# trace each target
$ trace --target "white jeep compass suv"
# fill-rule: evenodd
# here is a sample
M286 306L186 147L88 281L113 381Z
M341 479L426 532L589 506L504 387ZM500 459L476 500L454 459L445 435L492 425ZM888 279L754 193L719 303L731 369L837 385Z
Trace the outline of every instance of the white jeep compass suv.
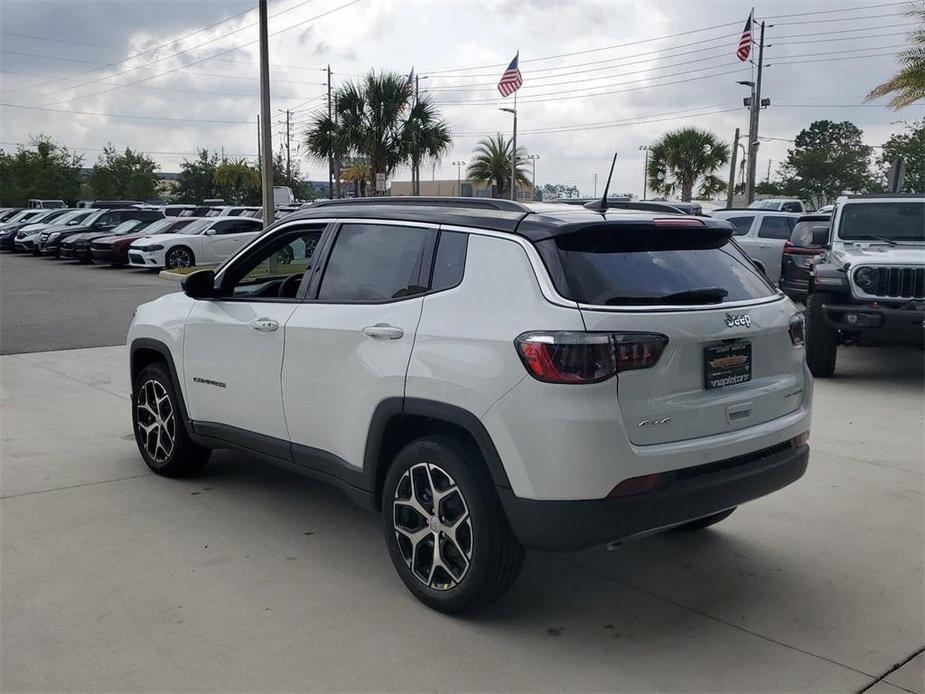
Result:
M802 314L757 271L731 239L732 225L708 218L475 199L381 199L323 203L276 222L217 269L190 274L182 292L139 306L129 333L133 428L143 460L157 473L173 477L196 472L214 448L234 448L336 484L360 505L380 511L386 544L398 574L413 594L434 609L452 613L490 601L512 586L522 566L525 547L571 550L670 529L706 527L730 515L737 506L796 481L807 469L812 379L805 365Z

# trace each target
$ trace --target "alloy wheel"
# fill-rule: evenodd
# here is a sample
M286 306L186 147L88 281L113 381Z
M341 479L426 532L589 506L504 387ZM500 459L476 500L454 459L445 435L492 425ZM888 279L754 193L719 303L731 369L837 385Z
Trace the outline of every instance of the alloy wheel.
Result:
M167 262L168 267L173 268L186 268L191 266L192 262L189 252L184 249L174 249L168 253Z
M396 488L393 504L393 525L397 542L407 567L420 582L432 589L444 591L454 588L463 580L471 564L474 544L473 530L467 504L459 487L446 471L431 463L422 462L412 466L403 474Z
M139 390L136 405L136 423L139 439L150 458L157 463L165 462L170 456L174 448L176 432L176 420L173 406L165 387L159 381L151 379L145 382Z

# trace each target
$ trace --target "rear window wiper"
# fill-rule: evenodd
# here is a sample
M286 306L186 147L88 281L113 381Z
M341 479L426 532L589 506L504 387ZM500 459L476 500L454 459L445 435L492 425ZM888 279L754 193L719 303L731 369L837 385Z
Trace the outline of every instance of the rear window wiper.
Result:
M607 305L639 305L719 303L729 294L726 289L719 287L705 287L685 290L669 294L659 295L612 296L603 303Z

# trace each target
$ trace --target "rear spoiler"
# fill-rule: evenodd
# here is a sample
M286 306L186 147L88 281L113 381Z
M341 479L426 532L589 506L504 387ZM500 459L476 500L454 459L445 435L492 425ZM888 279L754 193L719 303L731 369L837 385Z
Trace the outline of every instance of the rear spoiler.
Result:
M657 250L689 250L717 248L729 242L735 230L731 223L710 218L703 218L687 216L657 217L647 220L628 220L610 219L589 223L564 225L553 230L548 238L553 239L561 250L579 250L605 252Z

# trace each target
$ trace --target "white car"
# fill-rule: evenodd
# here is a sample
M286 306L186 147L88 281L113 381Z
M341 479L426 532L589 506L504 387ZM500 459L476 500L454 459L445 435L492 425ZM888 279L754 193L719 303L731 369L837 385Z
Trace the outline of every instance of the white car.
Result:
M27 225L18 231L14 242L16 249L22 251L30 251L37 254L39 250L39 239L42 233L53 226L73 226L81 223L94 210L84 209L78 209L63 213L51 220Z
M798 213L780 212L754 208L716 210L712 213L712 217L730 222L736 227L735 240L739 245L773 284L777 286L780 280L783 260L783 250L797 221L802 215Z
M252 206L222 206L220 207L216 207L207 212L205 216L208 217L231 216L235 217L240 216L250 216L250 213L260 210L260 207Z
M263 227L259 220L243 217L216 217L197 219L184 228L182 233L163 234L147 236L132 243L128 255L130 266L154 269L191 267L195 265L213 265L222 262L259 234Z
M279 221L217 269L192 272L183 280L183 290L138 307L129 331L133 429L141 457L155 473L173 478L199 471L213 448L228 448L336 484L358 503L378 512L388 553L402 581L418 599L437 610L456 612L496 599L514 583L524 561L524 548L571 550L678 528L697 530L725 519L740 505L797 481L806 469L813 380L805 364L802 313L759 273L732 241L732 226L711 218L624 210L596 211L568 205L529 205L504 200L447 198L440 207L396 197L316 205Z
M810 212L810 207L800 199L773 198L754 200L748 207L751 209L771 210L784 212L805 213Z

